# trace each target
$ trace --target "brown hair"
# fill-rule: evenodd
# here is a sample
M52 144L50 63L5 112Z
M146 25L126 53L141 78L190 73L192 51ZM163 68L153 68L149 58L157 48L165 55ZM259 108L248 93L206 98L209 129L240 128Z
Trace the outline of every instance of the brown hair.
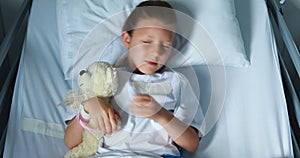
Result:
M137 27L138 22L144 19L154 19L158 20L168 27L165 29L167 29L171 31L175 31L176 23L176 16L172 6L168 3L164 1L152 0L148 0L150 1L146 1L142 2L138 5L136 7L131 13L125 22L125 23L122 30L127 32L131 35L133 30Z

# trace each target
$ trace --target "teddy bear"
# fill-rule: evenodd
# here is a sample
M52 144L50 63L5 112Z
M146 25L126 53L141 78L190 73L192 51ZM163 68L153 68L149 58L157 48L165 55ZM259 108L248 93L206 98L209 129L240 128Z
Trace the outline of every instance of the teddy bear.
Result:
M77 83L79 87L79 90L72 90L68 91L65 102L67 106L69 106L79 113L82 107L81 103L90 98L95 97L101 97L108 101L110 97L116 93L117 89L118 82L116 70L113 66L108 63L100 61L97 61L88 66L85 70L80 71ZM64 156L64 158L81 158L90 156L95 155L102 137L104 134L101 130L97 129L97 126L92 118L87 125L88 129L89 128L93 130L89 130L85 129L83 132L83 141L77 146L67 152ZM120 122L117 123L120 124Z

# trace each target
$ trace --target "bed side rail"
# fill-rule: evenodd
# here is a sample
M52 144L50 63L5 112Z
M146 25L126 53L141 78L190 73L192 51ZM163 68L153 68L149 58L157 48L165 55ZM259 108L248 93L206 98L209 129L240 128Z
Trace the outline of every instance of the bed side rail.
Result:
M283 50L280 51L278 50L279 61L281 66L281 70L284 88L288 107L289 117L291 124L292 129L291 134L293 143L294 153L294 157L300 157L300 152L298 144L300 143L300 102L299 104L300 87L296 85L300 84L300 55L297 47L294 42L290 32L288 28L282 15L283 13L282 7L278 7L278 6L275 0L267 0L267 5L270 11L271 15L273 19L273 28L278 30L280 36L276 36L276 42L278 43L282 42L283 46ZM280 1L282 6L284 1Z
M283 11L282 12L282 8L279 8L276 3L275 0L267 0L267 2L269 9L270 9L276 23L277 27L278 27L283 40L286 47L293 63L295 68L298 75L299 78L300 76L300 55L297 47L294 41L282 15Z
M6 32L5 36L0 44L0 63L1 77L4 82L0 83L0 115L1 119L0 126L0 137L1 135L0 144L0 155L2 155L4 147L7 127L7 123L9 114L14 85L17 72L18 64L19 63L22 46L27 26L27 21L31 6L33 0L24 0L24 1L19 11L16 16L16 17L8 31ZM11 53L14 58L13 59L9 57ZM7 69L9 71L3 71Z

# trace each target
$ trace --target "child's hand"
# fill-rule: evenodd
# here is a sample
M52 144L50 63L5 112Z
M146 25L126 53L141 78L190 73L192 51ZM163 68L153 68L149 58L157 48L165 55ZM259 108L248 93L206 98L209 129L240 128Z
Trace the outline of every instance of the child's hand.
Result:
M115 111L112 106L103 99L98 97L94 97L84 102L84 108L86 112L90 114L92 120L93 119L97 124L99 129L103 131L104 131L105 134L111 134L111 133L116 131L117 129L117 125L116 114L119 118L117 119L121 119L121 117L118 111Z
M151 96L147 95L137 95L133 97L130 108L131 112L135 115L142 117L146 117L150 119L155 120L160 116L160 113L163 108L163 107L154 100Z

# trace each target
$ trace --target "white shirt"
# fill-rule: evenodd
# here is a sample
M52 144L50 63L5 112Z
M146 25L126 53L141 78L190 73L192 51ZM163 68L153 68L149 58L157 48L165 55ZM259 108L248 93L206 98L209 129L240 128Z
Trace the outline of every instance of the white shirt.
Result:
M149 75L132 73L125 68L117 68L118 78L118 90L115 96L111 100L111 104L116 110L120 112L122 119L121 127L118 131L111 135L105 135L103 138L103 143L99 145L97 154L102 157L109 156L139 156L159 157L160 155L167 154L178 156L180 154L178 148L173 143L167 132L161 125L150 119L136 116L131 114L128 106L132 97L136 94L146 94L151 95L154 100L166 109L173 113L175 117L189 125L199 130L201 123L203 120L203 114L199 104L199 100L195 95L187 79L182 75L176 72L167 70L162 73L156 73Z

